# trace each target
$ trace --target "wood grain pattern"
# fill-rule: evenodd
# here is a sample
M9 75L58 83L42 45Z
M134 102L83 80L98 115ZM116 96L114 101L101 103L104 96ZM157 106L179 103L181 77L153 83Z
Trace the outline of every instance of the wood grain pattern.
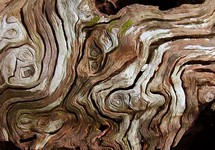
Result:
M152 150L156 149L169 150L172 146L176 146L184 134L194 123L203 107L213 102L215 97L215 40L214 36L215 14L215 0L177 1L172 9L162 10L153 2L148 4L143 1L123 2L119 0L29 0L0 0L0 120L0 141L11 141L22 149L90 149L94 150L107 149L139 150L144 149Z

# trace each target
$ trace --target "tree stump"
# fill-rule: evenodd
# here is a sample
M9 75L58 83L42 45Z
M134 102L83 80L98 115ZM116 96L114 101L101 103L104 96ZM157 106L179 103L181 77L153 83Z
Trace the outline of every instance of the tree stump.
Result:
M45 149L104 150L108 149L119 150L152 150L156 149L167 150L177 145L182 137L194 123L199 114L208 104L215 109L213 102L215 95L215 4L215 0L154 0L44 0L0 0L0 7L0 89L0 141L11 141L21 149Z

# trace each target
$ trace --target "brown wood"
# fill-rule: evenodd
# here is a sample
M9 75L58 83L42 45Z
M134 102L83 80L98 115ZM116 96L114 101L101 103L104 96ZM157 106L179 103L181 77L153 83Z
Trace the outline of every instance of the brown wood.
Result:
M211 104L215 110L215 104L212 103L215 97L215 40L214 36L215 12L215 0L175 0L168 4L168 0L152 1L142 0L126 1L114 0L0 0L0 7L0 95L0 141L11 141L22 149L96 149L111 149L136 150L147 149L151 150L158 149L167 150L176 145L193 124L204 106Z

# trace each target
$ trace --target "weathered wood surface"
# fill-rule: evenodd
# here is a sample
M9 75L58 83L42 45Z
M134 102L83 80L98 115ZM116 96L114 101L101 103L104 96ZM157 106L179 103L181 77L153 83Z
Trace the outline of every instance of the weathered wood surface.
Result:
M148 149L152 150L156 148L166 150L178 143L183 135L193 124L203 106L213 101L215 96L215 39L214 35L215 29L215 0L195 1L178 1L174 8L167 10L161 10L154 6L143 5L142 1L130 1L128 7L125 1L111 0L104 1L82 0L0 0L0 7L0 78L0 141L11 141L22 149L58 149L62 148L75 149L117 149L132 150ZM215 109L215 105L211 106Z

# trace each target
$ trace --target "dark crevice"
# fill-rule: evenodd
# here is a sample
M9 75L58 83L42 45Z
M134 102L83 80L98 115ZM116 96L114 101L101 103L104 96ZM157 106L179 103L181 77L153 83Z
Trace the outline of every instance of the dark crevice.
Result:
M24 143L33 141L37 139L37 136L35 135L29 138L24 139L20 139L20 143Z
M15 145L15 144L10 141L0 141L0 150L22 150Z
M205 107L201 109L203 109L199 115L195 123L189 130L182 138L179 143L176 147L171 149L172 150L215 150L215 144L214 140L215 130L215 110L214 112L211 108L211 106L212 102Z
M178 7L183 4L201 4L206 0L95 0L95 3L97 8L100 12L108 15L112 15L117 13L118 11L124 7L134 4L148 5L155 6L159 7L160 10L168 10L172 8Z
M215 63L215 61L201 60L193 60L189 61L183 65L193 65L200 64L204 66L207 66ZM207 70L206 69L206 71L207 71ZM211 71L210 70L210 72L211 72Z
M101 124L99 128L100 131L102 132L109 128L109 127L110 126Z
M202 68L198 69L195 69L196 72L204 72L211 73L215 73L213 70L206 68Z
M65 147L59 147L57 148L53 148L50 150L75 150L77 149L73 149Z

